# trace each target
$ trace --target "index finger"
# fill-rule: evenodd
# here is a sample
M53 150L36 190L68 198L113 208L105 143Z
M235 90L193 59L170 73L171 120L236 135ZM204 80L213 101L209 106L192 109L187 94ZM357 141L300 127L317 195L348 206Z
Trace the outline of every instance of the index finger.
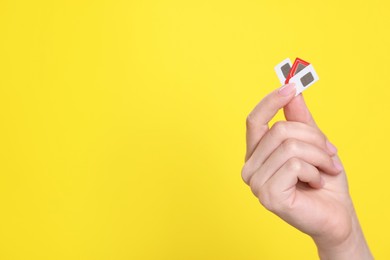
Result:
M283 86L267 95L264 99L260 101L248 116L246 122L246 151L245 162L249 159L263 135L269 130L268 124L270 120L274 117L276 113L293 99L295 95L296 91L294 82Z

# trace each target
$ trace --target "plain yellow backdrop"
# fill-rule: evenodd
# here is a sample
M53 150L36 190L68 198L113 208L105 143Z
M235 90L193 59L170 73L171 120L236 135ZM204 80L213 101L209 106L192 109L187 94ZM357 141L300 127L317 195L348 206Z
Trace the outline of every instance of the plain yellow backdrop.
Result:
M245 117L262 97L279 86L273 67L287 57L299 57L312 62L321 79L303 94L320 127L338 148L349 178L351 193L365 233L374 254L378 259L390 259L389 239L390 233L389 149L390 69L389 2L384 0L360 1L253 1L191 1L168 0L164 1L79 1L16 1L0 0L0 259L317 259L316 250L310 238L289 226L261 207L240 177L245 151Z

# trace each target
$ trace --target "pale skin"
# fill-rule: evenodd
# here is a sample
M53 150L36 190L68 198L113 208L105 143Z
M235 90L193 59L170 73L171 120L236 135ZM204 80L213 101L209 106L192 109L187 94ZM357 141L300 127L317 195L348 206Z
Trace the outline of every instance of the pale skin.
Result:
M320 259L345 259L364 260L373 258L365 239L350 197L346 175L336 148L319 129L305 103L302 95L295 96L295 84L288 84L270 93L254 108L247 118L247 127L246 138L247 146L244 166L242 170L242 177L245 183L249 185L253 193L264 207L277 215L291 225L312 237L317 247ZM286 121L277 122L269 129L269 122L275 115L283 107Z

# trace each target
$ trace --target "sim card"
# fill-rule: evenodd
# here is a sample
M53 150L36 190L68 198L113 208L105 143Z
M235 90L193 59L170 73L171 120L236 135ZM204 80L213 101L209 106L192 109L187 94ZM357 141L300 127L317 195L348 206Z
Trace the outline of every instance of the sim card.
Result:
M282 85L290 83L295 83L296 87L296 96L302 92L317 81L320 80L313 66L309 63L297 57L292 66L289 58L288 58L275 66L275 70L280 82Z
M275 66L275 70L278 77L280 81L281 85L284 85L287 78L290 72L292 66L291 62L289 58L284 59L282 62Z

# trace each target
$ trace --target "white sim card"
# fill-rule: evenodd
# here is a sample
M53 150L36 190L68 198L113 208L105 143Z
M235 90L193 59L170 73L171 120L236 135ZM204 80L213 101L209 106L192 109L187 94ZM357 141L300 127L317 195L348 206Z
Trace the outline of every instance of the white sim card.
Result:
M298 95L314 83L319 80L319 78L313 66L309 63L297 57L292 66L291 61L287 58L276 66L275 65L275 70L278 77L282 85L289 83L295 83L296 89L296 95Z
M291 61L289 58L284 59L282 62L275 66L275 71L279 79L281 84L284 85L287 77L290 71L292 66Z
M296 95L300 94L302 92L317 81L319 80L319 78L316 72L311 64L310 64L292 77L291 79L290 77L289 83L295 83L296 91Z

